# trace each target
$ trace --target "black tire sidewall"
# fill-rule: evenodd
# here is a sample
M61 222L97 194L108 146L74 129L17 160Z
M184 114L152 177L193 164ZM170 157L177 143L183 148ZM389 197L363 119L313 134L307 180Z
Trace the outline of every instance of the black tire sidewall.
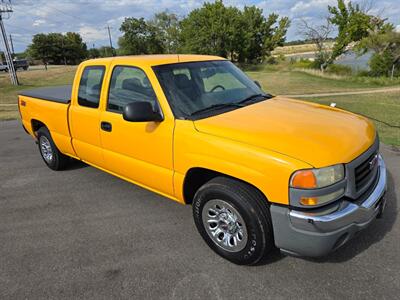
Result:
M229 188L216 185L207 185L198 191L193 202L193 214L196 227L204 240L216 253L234 263L242 265L248 265L257 263L265 254L267 241L266 237L269 232L268 225L263 215L259 210L233 191L229 191ZM235 252L230 252L223 249L217 245L209 236L204 227L202 219L202 212L205 204L211 199L220 199L226 201L238 211L244 220L247 229L248 239L246 246L241 251Z
M60 153L53 141L53 140L49 132L46 128L42 127L37 132L38 143L39 149L40 154L43 160L50 169L54 170L58 170L60 167ZM51 162L46 161L42 153L40 144L40 140L41 136L45 136L49 141L52 149L53 155Z

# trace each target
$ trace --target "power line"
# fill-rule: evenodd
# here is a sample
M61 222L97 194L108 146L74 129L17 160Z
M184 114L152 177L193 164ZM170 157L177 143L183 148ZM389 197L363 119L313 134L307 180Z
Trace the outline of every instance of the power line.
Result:
M53 6L47 4L47 7L49 7L54 10L55 10L60 13L65 15L76 19L80 21L82 21L82 19L74 15L66 13L63 11L58 9Z
M19 83L17 75L14 66L13 59L11 54L6 32L3 21L3 15L7 15L8 18L13 11L11 6L11 2L6 0L1 0L0 3L0 31L2 36L4 47L5 56L7 63L8 67L7 67L10 75L11 83L14 85L19 85Z
M72 18L76 20L83 21L82 18L72 14L59 9L51 5L46 4L46 6L49 10L49 12L54 12L53 15L48 15L46 14L39 17L52 23L66 25L66 23L60 21L60 19L54 20L58 16L54 16L54 13L63 15ZM38 33L37 30L31 30L34 28L25 28L12 24L8 24L6 25L28 33L23 34L31 38ZM113 57L115 53L111 36L111 27L107 26L106 28L108 32L108 37ZM61 1L61 3L71 4L75 4L73 1L69 2ZM93 5L95 4L88 2L84 2L80 4ZM99 28L95 24L92 28ZM12 39L16 40L14 34ZM48 29L43 32L49 32ZM37 5L35 4L32 6L37 7ZM91 22L88 22L89 27ZM0 0L1 2L5 0ZM30 43L25 43L28 44Z

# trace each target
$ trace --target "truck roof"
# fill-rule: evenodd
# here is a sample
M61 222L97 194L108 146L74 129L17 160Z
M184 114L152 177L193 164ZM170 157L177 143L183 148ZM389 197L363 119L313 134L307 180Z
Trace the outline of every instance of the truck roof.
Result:
M143 55L127 56L123 56L104 58L94 59L88 60L84 62L85 65L89 65L93 62L101 62L108 63L112 61L115 62L115 61L121 64L126 64L133 63L138 64L144 66L153 66L166 64L170 64L182 62L206 61L215 60L224 60L226 59L218 56L204 55L175 54L163 54L161 55Z

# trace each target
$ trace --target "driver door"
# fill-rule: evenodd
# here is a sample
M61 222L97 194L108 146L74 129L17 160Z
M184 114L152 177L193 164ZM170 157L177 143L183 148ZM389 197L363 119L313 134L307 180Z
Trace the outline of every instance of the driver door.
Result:
M133 66L123 66L115 65L111 74L110 85L104 108L101 115L101 131L100 135L103 149L105 163L108 169L117 175L139 184L173 197L173 141L174 119L166 118L161 122L130 122L123 119L122 114L124 106L135 101L147 101L152 105L154 110L162 113L155 93L146 73L140 68Z

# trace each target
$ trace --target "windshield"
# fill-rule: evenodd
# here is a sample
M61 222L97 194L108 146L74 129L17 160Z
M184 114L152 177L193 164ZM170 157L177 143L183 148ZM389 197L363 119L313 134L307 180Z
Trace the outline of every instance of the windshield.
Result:
M238 68L232 63L228 61L223 60L219 61L212 61L181 63L157 66L153 68L176 117L181 118L195 119L210 116L242 107L249 104L266 99L269 95L265 94L259 87Z

